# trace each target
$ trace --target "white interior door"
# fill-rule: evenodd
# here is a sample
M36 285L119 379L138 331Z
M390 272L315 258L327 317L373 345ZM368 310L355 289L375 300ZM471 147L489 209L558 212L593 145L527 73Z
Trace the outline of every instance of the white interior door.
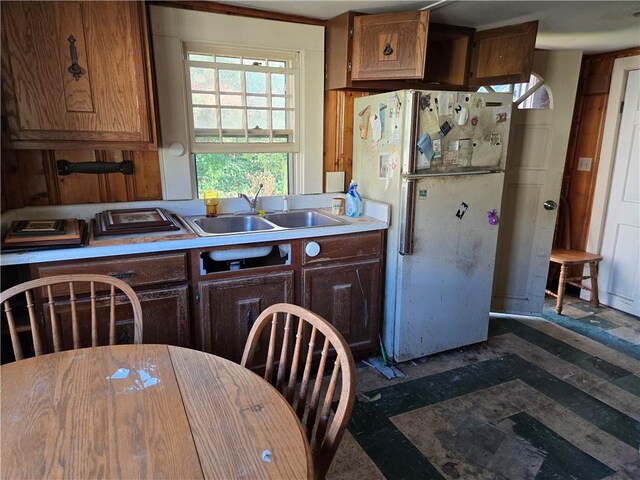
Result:
M621 118L607 210L603 235L601 254L604 260L600 263L599 278L599 297L601 303L632 314L640 316L640 69L628 72L626 91L624 98L624 107Z
M506 168L505 187L503 198L493 290L492 311L496 312L529 315L541 315L557 211L544 209L545 202L552 201L558 204L571 124L582 55L581 51L536 51L534 56L533 71L542 77L551 93L552 108L544 110L514 108L512 116L512 134Z

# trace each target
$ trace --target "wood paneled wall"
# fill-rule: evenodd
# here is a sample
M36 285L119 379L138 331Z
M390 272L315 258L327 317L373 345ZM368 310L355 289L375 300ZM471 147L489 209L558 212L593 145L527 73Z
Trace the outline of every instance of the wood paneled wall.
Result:
M341 90L325 90L324 95L324 144L323 155L323 192L326 188L326 172L345 171L345 176L344 192L352 179L353 128L354 108L354 98L369 95L369 92Z
M611 76L615 59L640 54L640 48L595 55L584 56L580 76L562 188L562 196L567 200L569 208L570 244L571 249L585 250L586 246L602 140ZM560 221L556 234L555 245L562 246L564 242L563 228ZM578 169L580 158L591 158L591 168L587 171ZM565 214L559 218L566 218Z
M3 150L1 170L2 188L2 210L27 206L59 205L156 200L162 199L159 158L157 151L77 150ZM106 174L72 174L64 176L58 175L55 161L63 159L73 162L120 162L124 160L132 160L134 168L134 175L124 175L120 173Z

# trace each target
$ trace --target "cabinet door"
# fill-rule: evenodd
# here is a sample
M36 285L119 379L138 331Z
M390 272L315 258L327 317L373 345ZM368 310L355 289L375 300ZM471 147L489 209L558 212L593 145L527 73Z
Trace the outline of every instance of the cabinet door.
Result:
M429 15L428 11L413 12L373 15L355 16L354 21L352 71L351 80L417 79L422 79L424 75L427 35Z
M156 344L168 344L186 347L190 347L190 327L188 285L180 286L137 293L143 312L143 343ZM128 299L123 295L118 295L116 299L116 340L118 344L134 343L134 327L132 310ZM107 294L98 297L96 310L98 321L98 345L109 345L109 318L110 298ZM91 301L86 297L79 300L77 307L80 335L83 347L91 347ZM61 329L63 349L73 349L71 310L68 302L59 302L56 307ZM51 328L47 304L43 302L42 307L45 317L45 325L48 332ZM46 342L48 350L53 351L50 334L48 333Z
M10 140L16 141L11 146L22 148L38 148L81 145L85 148L113 143L133 149L148 149L155 141L145 9L144 2L6 2L2 9L3 42L2 61L3 86Z
M293 290L294 272L282 272L266 275L256 275L226 279L200 282L198 286L200 323L201 346L203 350L236 362L240 362L249 331L258 315L269 306L280 302L293 303Z
M381 266L380 261L376 260L323 267L309 268L303 270L303 306L327 319L338 329L355 353L359 351L375 351L378 347L380 308L380 286Z
M474 36L471 66L468 85L475 86L528 82L530 76L538 24L538 20L521 24L476 32Z

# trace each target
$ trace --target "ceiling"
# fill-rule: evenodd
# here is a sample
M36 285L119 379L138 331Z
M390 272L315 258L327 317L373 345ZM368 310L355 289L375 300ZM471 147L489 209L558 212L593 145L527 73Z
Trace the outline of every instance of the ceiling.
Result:
M480 30L539 19L539 26L536 47L541 49L562 50L582 50L587 54L613 51L640 46L640 0L614 1L539 1L429 0L419 1L397 0L354 0L346 1L312 0L276 1L265 0L222 2L258 9L324 19L328 19L350 10L366 13L379 13L416 10L427 8L431 9L431 22L474 27ZM632 16L637 11L639 16Z

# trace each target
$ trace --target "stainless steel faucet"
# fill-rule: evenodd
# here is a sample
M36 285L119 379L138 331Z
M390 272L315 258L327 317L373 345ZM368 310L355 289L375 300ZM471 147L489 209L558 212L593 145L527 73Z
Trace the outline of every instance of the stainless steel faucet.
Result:
M258 196L263 187L263 183L260 183L256 192L253 198L254 199L250 199L243 193L238 193L238 198L241 198L245 200L248 204L252 213L255 213L258 202Z

